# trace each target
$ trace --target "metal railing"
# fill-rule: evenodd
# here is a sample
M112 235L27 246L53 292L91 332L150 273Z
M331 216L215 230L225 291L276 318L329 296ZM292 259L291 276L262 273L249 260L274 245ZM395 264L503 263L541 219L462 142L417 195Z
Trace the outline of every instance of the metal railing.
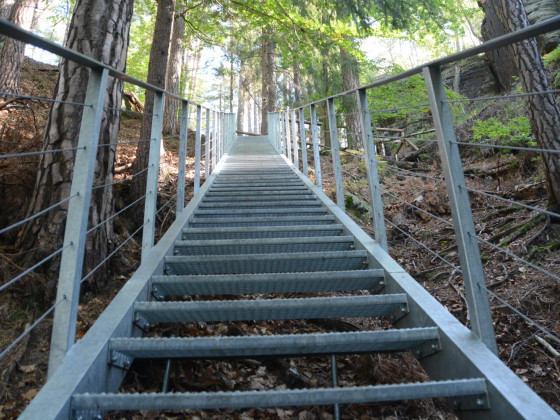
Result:
M328 195L332 196L339 207L344 210L356 195L370 208L374 238L382 248L396 255L406 240L413 244L425 254L424 261L439 261L433 264L449 275L448 284L459 275L463 278L464 295L458 287L452 286L466 303L467 311L466 323L470 325L471 331L483 341L491 351L498 354L490 302L496 302L519 316L547 338L560 345L559 335L552 330L553 324L543 325L492 290L499 282L488 285L485 280L492 267L487 252L496 253L519 262L528 270L533 270L553 281L560 281L558 263L552 269L538 262L531 262L503 244L496 244L491 234L479 232L480 217L473 215L469 196L477 196L491 207L504 206L517 206L534 214L556 218L560 215L542 206L504 197L498 192L487 192L466 179L463 167L465 154L472 149L494 149L536 154L559 154L560 150L549 150L525 144L509 145L471 141L457 141L452 108L468 102L529 98L538 95L553 95L557 90L519 93L494 97L449 99L442 76L442 66L557 29L560 24L560 15L527 28L489 41L476 47L342 93L296 108L270 114L269 134L276 149L286 157ZM423 78L425 89L423 98L414 98L417 102L385 109L371 106L369 102L376 97L376 89L406 82L414 78ZM440 228L454 231L454 244L451 248L458 250L457 255L450 253L443 255L414 234L407 226L415 224L419 214L437 222ZM432 125L410 135L387 135L387 129L377 130L375 123L381 113L398 114L405 120L411 113L419 111L431 114ZM418 150L424 145L435 145L439 158L432 156L435 167L421 173L414 162L398 162L395 156L386 157L382 152L391 142L401 149L404 142ZM404 197L390 186L400 178L406 181L421 179L427 191L437 190L440 198L442 189L447 190L446 201L439 215L423 204L421 194L417 194L417 200ZM347 137L358 134L362 144L358 155L341 151L340 137ZM339 127L344 117L352 113L360 116L360 133L349 133ZM399 205L409 216L403 224L385 218L386 207ZM350 174L341 163L341 157L359 160L354 166L365 164L365 173L361 176ZM328 177L335 191L324 188L325 170L329 173ZM354 112L347 110L349 100L353 101ZM388 240L388 230L398 239ZM322 110L323 120L318 119L318 107ZM349 192L350 185L357 189L356 194ZM363 221L363 225L368 229L368 221ZM308 136L312 144L308 150ZM431 266L426 271L436 271ZM363 188L363 179L368 187Z
M66 198L21 220L0 227L0 238L4 245L12 245L11 241L15 241L13 233L56 209L67 208L64 238L56 250L0 284L0 293L6 293L23 279L31 275L49 261L60 258L56 297L51 305L29 326L4 348L0 350L0 359L5 357L39 325L54 313L49 364L49 377L53 373L76 340L76 326L81 284L90 279L134 238L142 232L142 262L148 257L156 242L156 228L166 229L157 217L175 201L175 214L178 218L185 206L187 155L187 143L194 143L193 184L194 194L200 189L201 178L209 176L233 142L234 129L234 114L218 111L194 102L137 79L97 61L26 31L4 20L0 20L0 32L17 40L36 46L89 69L89 76L84 103L77 103L60 101L55 98L29 96L0 91L1 97L16 97L22 100L36 100L67 107L79 107L83 109L77 146L63 149L4 154L0 156L0 162L15 159L34 157L40 158L48 154L54 154L74 163L70 191ZM150 138L130 141L114 137L109 144L98 144L103 116L116 111L119 115L130 112L123 109L104 109L108 78L114 78L134 85L154 93L154 106ZM89 271L83 272L84 255L88 236L117 218L128 215L134 207L141 205L144 201L143 223L124 239L101 261ZM98 150L105 147L116 148L127 146L133 147L144 142L149 142L149 160L146 168L120 179L114 176L110 182L94 186L94 172ZM146 193L99 222L92 223L90 217L90 201L93 191L104 188L111 188L132 180L138 176L147 176ZM175 178L176 190L162 205L158 206L158 197L160 166L160 144L170 138L178 139L178 172ZM178 136L162 137L162 130L166 98L180 102L180 127ZM195 107L195 113L193 118L194 140L189 137L189 110ZM10 239L4 236L11 233Z

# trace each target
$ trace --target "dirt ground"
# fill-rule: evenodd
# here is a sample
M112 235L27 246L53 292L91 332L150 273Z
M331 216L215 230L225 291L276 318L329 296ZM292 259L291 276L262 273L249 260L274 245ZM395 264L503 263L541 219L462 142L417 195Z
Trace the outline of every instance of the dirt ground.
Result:
M453 230L446 223L450 216L444 184L382 164L380 168L388 230L390 251L396 260L462 322L469 326L461 274L447 264L459 265ZM331 386L331 365L328 357L265 360L241 360L234 362L185 361L173 363L170 385L174 391L256 390ZM472 194L471 199L477 233L484 239L504 246L508 250L555 274L560 275L560 226L530 210L515 207L484 196ZM560 413L560 358L554 354L560 347L515 313L508 305L492 297L490 301L501 359L556 410ZM506 302L543 326L558 337L560 333L560 283L486 245L480 246L488 288ZM0 363L0 419L15 419L45 382L51 321L48 317ZM546 195L539 180L533 179L539 165L516 154L487 156L465 154L464 163L469 187L542 208L546 206ZM161 327L151 333L198 336L302 333L307 332L368 330L388 327L382 321L349 319L333 323L293 321L213 324ZM388 355L341 356L337 358L338 377L341 386L392 383L404 378L410 382L426 380L426 376L414 358L408 353ZM0 154L40 151L43 130L48 114L49 104L36 100L17 100L0 110ZM0 348L4 349L39 317L50 305L28 291L47 282L38 271L0 294ZM37 157L28 157L16 161L0 160L0 193L3 198L0 214L0 229L22 219L34 182ZM140 248L138 240L132 239L112 263L112 279L93 293L83 296L79 314L77 339L83 335L134 271L139 262ZM333 419L333 407L308 407L295 409L266 409L203 411L195 410L184 413L137 412L109 417L117 419L211 418L216 419ZM352 405L341 407L342 418L363 419L449 419L455 417L445 402L428 400L397 404ZM370 234L374 233L368 216L369 194L364 178L364 166L359 156L345 153L343 159L345 189L355 197L348 213ZM160 390L165 367L164 362L135 362L122 388L146 392ZM50 97L57 75L56 69L28 61L22 75L21 94ZM2 283L24 270L18 263L24 251L15 247L16 231L0 236L0 269ZM158 206L165 205L174 193L176 172L176 141L168 139L166 145ZM118 148L116 181L128 177L134 157L134 145ZM331 157L326 153L322 158L324 191L334 200ZM442 177L436 157L420 163L413 171L436 178ZM124 139L138 138L139 120L123 119L120 137ZM159 213L160 235L174 218L172 201ZM127 201L127 185L125 181L116 190L118 209ZM118 239L124 242L130 231L123 219L118 226ZM443 257L446 263L414 241L412 237ZM191 156L187 167L194 166ZM415 208L399 200L414 204Z

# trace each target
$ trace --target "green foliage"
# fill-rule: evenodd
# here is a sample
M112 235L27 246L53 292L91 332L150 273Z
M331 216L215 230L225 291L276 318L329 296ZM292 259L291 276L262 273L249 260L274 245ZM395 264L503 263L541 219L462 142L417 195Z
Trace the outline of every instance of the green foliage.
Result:
M522 147L527 146L533 147L536 146L528 118L524 116L518 116L510 119L506 122L503 122L494 117L489 118L485 120L475 120L475 124L471 128L474 140L489 143L511 146L518 146ZM505 148L505 153L511 152Z
M545 66L549 67L553 67L560 64L560 46L548 54L543 57ZM552 84L555 89L560 88L560 71L558 71L554 77Z

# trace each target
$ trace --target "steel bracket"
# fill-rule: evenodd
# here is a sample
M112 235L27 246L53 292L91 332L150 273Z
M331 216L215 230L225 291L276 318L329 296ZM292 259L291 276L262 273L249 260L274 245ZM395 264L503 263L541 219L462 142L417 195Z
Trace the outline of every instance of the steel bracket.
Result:
M78 410L73 413L72 419L75 420L103 420L104 416L102 411L100 410Z
M435 340L430 340L415 348L412 351L414 355L417 359L421 359L431 355L441 350L441 344L439 339L433 339Z
M398 305L396 309L387 316L388 319L393 323L400 319L409 313L409 311L408 304L404 303L401 303L403 304Z
M115 350L111 350L109 353L109 364L116 367L126 370L131 366L133 359L129 356L125 354Z
M149 321L139 313L136 313L134 319L134 324L144 331L145 332L149 331L149 329L151 326Z
M448 399L448 401L451 405L455 411L462 410L486 410L490 409L489 399L487 393L481 395L466 396L460 397L456 397Z
M165 298L165 296L159 289L155 284L153 287L152 285L152 292L151 292L153 296L156 300L161 301Z

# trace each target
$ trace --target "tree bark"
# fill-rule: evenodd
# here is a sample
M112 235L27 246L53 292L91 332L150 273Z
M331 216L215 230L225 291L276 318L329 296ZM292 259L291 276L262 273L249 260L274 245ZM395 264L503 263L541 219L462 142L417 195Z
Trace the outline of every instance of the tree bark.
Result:
M298 106L302 105L303 99L303 90L301 80L301 74L300 65L297 61L295 64L294 62L293 75L294 92L295 98L295 105Z
M65 43L67 47L100 61L124 72L129 41L129 32L134 0L77 0ZM29 208L28 215L32 215L67 198L71 187L75 151L68 151L41 155L33 196ZM24 226L19 235L19 245L31 250L26 257L26 262L36 261L45 257L61 247L68 207L66 203ZM51 108L44 139L43 150L69 149L77 145L82 111L82 107L54 103ZM115 147L119 126L119 112L106 111L103 117L99 144L112 146L99 147L94 177L94 185L105 185L113 182ZM88 69L73 62L62 60L54 96L56 100L81 103L85 98L88 75ZM113 250L114 238L112 221L108 221L88 235L83 272L89 272ZM91 201L89 225L94 226L109 218L114 212L114 201L111 185L93 190ZM110 77L104 107L109 108L120 108L123 82ZM50 260L44 267L48 280L48 291L52 292L56 284L59 262ZM106 278L109 270L100 270L94 278L98 281Z
M0 92L18 93L18 89L21 71L24 59L25 47L25 43L7 37L2 44L0 55ZM14 4L10 11L9 20L13 23L27 30L33 29L38 0L17 0ZM5 6L1 10L2 15L7 13L10 8Z
M241 131L245 131L245 114L247 102L247 97L246 84L247 78L245 66L245 63L242 61L240 65L238 95L237 120L236 124L237 130Z
M490 63L490 67L498 82L498 87L500 91L507 90L512 86L514 75L516 78L519 74L519 68L515 60L515 55L512 44L508 46L490 50L486 55ZM507 26L498 14L496 7L496 0L480 0L479 3L482 7L485 15L481 28L481 33L484 40L489 40L497 37L503 35L508 32ZM508 66L503 64L508 62Z
M342 105L345 115L346 131L347 135L348 147L353 148L361 148L361 138L360 134L361 130L357 104L355 95L347 95L342 98ZM355 89L359 87L359 65L357 60L345 49L341 47L340 50L342 79L342 87L343 91L347 91Z
M545 149L560 150L560 113L558 104L553 94L542 94L533 96L526 101L532 130L539 147ZM513 45L513 61L501 63L505 67L513 67L516 62L519 67L521 82L525 92L537 92L551 90L550 85L538 47L536 40L532 38ZM491 7L497 17L508 32L517 30L528 26L528 20L523 4L521 0L487 0L485 7L485 11ZM560 210L560 161L557 154L543 153L541 155L544 165L549 206L557 211Z
M261 51L262 75L262 97L261 120L261 129L260 131L263 135L268 133L268 112L273 112L276 110L277 94L276 78L275 74L276 68L275 47L275 43L273 38L271 29L263 29L262 34L262 47Z
M161 88L165 88L169 52L169 48L175 5L175 0L159 0L158 3L154 32L150 55L147 79L148 83ZM150 146L150 142L146 141L142 141L138 143L136 154L136 159L133 166L133 173L136 175L133 180L132 189L132 201L137 200L145 194L147 173L143 171L147 168L148 164ZM151 134L152 117L154 110L154 92L147 90L145 96L145 103L140 136L140 140L151 139ZM140 203L134 206L133 217L137 224L141 224L143 219L143 212L144 206Z
M178 95L181 77L181 73L183 56L183 41L185 29L185 20L182 11L177 11L174 16L173 23L173 31L171 39L167 76L166 90L170 92ZM174 135L178 134L178 118L179 100L172 98L166 98L165 103L165 107L163 131L165 135Z

